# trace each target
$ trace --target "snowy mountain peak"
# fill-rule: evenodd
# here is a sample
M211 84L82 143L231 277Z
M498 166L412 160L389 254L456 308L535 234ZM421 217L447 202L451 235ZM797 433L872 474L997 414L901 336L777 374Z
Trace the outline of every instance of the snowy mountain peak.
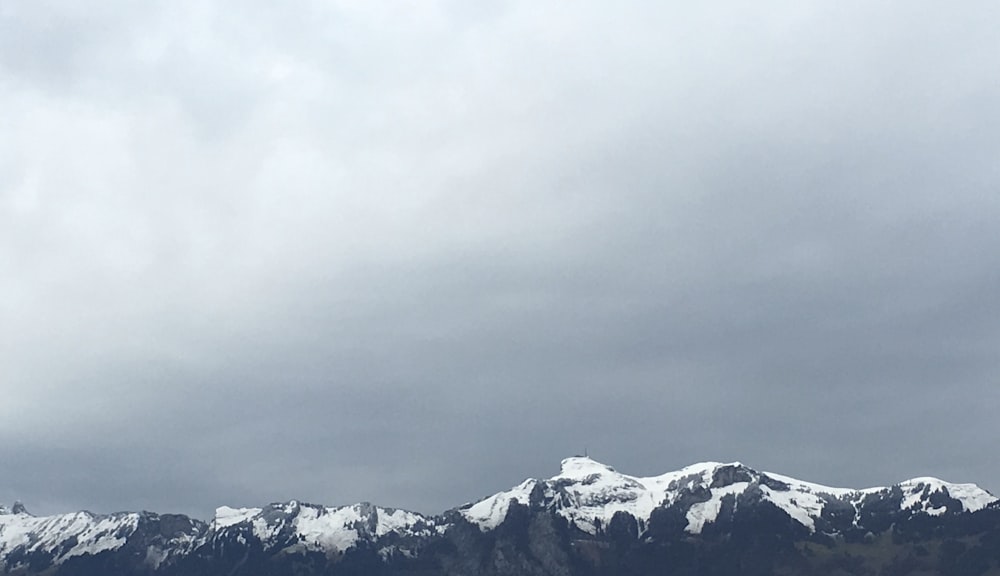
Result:
M674 508L686 518L686 533L700 534L705 526L718 522L722 513L732 514L741 502L752 507L764 503L777 508L810 532L816 532L818 524L829 525L827 508L842 516L846 506L856 524L866 506L889 501L900 513L924 513L932 515L976 511L999 500L991 494L972 484L952 484L933 478L916 478L893 486L859 490L829 487L771 473L760 472L741 463L702 462L654 477L635 477L620 473L611 467L585 456L577 456L562 460L559 474L547 480L529 479L513 488L464 507L459 512L483 531L492 530L503 522L512 503L551 510L585 533L596 534L607 528L616 514L625 513L635 519L640 534L646 530L655 509Z
M28 514L23 506L15 505L15 509L0 517L0 556L3 560L0 568L11 569L17 566L17 562L12 563L11 556L29 558L34 554L52 554L56 563L72 557L120 548L137 528L141 515L126 513L107 515L95 515L88 512L82 512L44 517L35 517Z
M579 541L630 538L643 542L728 537L738 528L779 532L793 538L862 538L895 526L925 526L934 522L966 524L963 514L982 512L972 524L1000 516L1000 500L974 484L955 484L931 477L918 477L889 486L864 489L835 488L751 468L741 463L702 462L656 476L630 476L583 455L562 460L558 474L547 479L527 479L512 488L434 517L363 503L329 508L293 500L256 507L218 507L210 524L179 515L144 513L95 514L84 512L35 518L18 501L12 508L0 507L0 574L72 573L80 562L124 561L142 574L186 574L189 566L202 562L240 562L259 552L270 558L308 558L310 562L349 562L368 553L387 562L414 560L441 548L437 544L467 542L470 530L480 532L470 540L507 538L525 528L521 521L529 519L528 531L545 526Z
M611 467L596 461L586 456L574 456L574 457L563 459L561 463L561 473L555 478L578 478L609 473L616 474L615 470Z
M347 506L329 507L293 501L271 504L263 508L243 508L219 507L211 524L212 539L225 539L232 535L240 539L252 538L269 548L323 552L328 554L341 553L353 547L360 541L375 541L389 534L427 536L437 530L435 520L409 511L380 507L365 502Z
M949 483L934 477L920 477L904 481L898 485L902 490L905 496L902 505L902 509L918 509L933 514L941 514L947 507L939 506L931 508L931 504L937 499L950 498L962 505L962 511L971 512L978 511L999 500L991 494L975 484L966 483L962 484Z

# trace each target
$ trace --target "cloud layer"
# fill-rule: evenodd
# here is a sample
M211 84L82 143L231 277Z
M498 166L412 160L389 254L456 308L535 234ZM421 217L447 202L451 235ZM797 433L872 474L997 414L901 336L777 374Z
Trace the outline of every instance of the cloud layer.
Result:
M627 472L653 474L701 460L733 460L826 483L861 487L929 474L1000 490L1000 466L994 459L1000 366L1000 88L995 27L1000 9L985 1L950 8L928 2L723 2L703 4L504 2L482 7L458 2L224 2L100 3L12 0L0 8L0 423L0 500L22 499L35 511L151 509L208 516L216 505L252 505L293 498L335 505L363 500L433 512L506 488L526 476L549 476L563 457L583 450Z

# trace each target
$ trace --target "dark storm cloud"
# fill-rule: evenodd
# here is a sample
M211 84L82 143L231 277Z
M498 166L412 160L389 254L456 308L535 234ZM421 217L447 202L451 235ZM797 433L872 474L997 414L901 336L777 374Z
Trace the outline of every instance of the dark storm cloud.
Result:
M585 450L624 471L651 475L704 459L733 460L826 483L865 487L928 473L997 489L1000 470L991 460L1000 337L998 119L995 8L985 2L947 10L931 3L784 3L689 6L511 3L482 7L444 2L408 6L302 2L278 9L251 3L169 3L84 10L69 3L8 2L1 10L0 301L4 401L0 405L0 500L23 499L38 512L141 508L209 515L214 505L253 505L294 498L332 504L366 500L432 512L503 489L527 476L551 475L562 457Z

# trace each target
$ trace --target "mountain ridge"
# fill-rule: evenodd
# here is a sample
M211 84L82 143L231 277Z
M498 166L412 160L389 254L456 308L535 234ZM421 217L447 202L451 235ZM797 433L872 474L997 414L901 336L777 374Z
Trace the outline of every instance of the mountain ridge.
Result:
M576 456L562 460L559 473L547 479L530 478L508 490L432 515L362 503L340 506L324 506L292 500L251 508L218 507L212 520L205 522L184 516L149 512L122 512L104 515L82 512L35 517L18 502L10 509L0 507L0 569L7 574L33 574L92 565L100 559L106 574L186 574L267 562L306 562L305 575L358 558L368 558L368 568L433 564L444 570L453 556L467 569L467 550L506 540L511 530L541 531L552 550L562 550L548 561L561 565L569 563L575 548L603 550L597 543L623 537L634 545L695 539L709 541L755 522L761 534L772 531L798 541L859 541L901 526L945 525L987 509L1000 511L997 497L974 484L951 483L932 477L916 477L888 486L859 489L830 487L752 468L741 463L702 462L656 476L629 476L586 456Z
M567 519L578 523L578 527L593 534L595 519L607 523L616 512L621 511L647 522L652 511L666 502L679 499L686 479L689 491L700 479L702 487L714 494L689 516L691 533L699 532L704 521L712 521L717 513L721 498L733 490L723 490L736 484L747 484L736 489L747 489L755 481L772 501L805 526L815 530L810 511L821 512L823 507L821 494L835 499L854 498L859 502L867 495L890 491L897 486L909 496L902 504L904 509L924 503L922 510L940 510L939 506L928 508L929 495L945 492L962 506L962 511L976 511L998 500L992 494L974 484L955 484L931 477L918 477L888 486L857 489L830 487L777 474L757 471L740 463L701 462L653 477L636 477L619 473L613 468L585 456L576 456L562 460L560 473L546 481L530 478L508 491L498 493L465 507L467 518L485 529L494 528L502 519L511 500L526 504L530 494L541 481L547 483L553 492L560 492L561 487L583 485L591 488L567 492L563 489L561 495L575 500L575 505L568 507ZM792 502L778 494L795 491L804 502ZM585 511L596 504L597 508L589 514ZM733 481L726 482L723 477L730 474Z

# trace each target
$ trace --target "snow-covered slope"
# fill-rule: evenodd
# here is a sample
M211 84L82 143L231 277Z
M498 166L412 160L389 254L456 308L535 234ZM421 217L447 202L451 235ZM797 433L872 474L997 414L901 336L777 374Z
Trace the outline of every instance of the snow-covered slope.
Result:
M0 515L0 555L5 556L11 552L20 549L26 553L54 551L57 562L73 556L119 548L125 543L126 539L137 527L139 514L127 514L98 517L87 512L44 517L34 517L25 513ZM70 539L72 544L64 545Z
M257 540L265 549L279 549L287 552L316 551L330 555L345 552L362 541L377 543L384 537L392 535L399 537L381 549L382 555L396 553L409 554L413 552L399 542L399 538L424 538L436 533L440 529L435 520L412 512L375 506L365 503L339 507L327 507L291 501L287 503L276 503L264 508L242 508L218 507L206 539L216 541L232 537L244 542L250 539Z
M33 560L37 564L58 565L74 557L98 554L119 549L132 539L141 540L147 555L145 562L154 568L170 557L186 554L195 545L202 530L197 523L183 517L164 517L150 513L124 513L101 515L85 512L39 517L33 516L18 503L12 509L0 508L0 569L12 570ZM175 518L183 518L179 521L168 521Z
M586 457L563 459L560 474L546 480L529 479L508 491L502 492L460 509L461 514L484 531L492 530L503 521L512 502L550 509L586 533L595 534L607 527L616 513L623 512L637 519L640 534L644 532L655 509L676 507L684 513L687 533L700 534L706 525L717 521L726 501L732 507L744 503L766 502L774 505L811 532L817 531L817 524L829 524L827 507L836 508L841 515L846 506L853 510L855 527L866 507L878 502L899 500L897 509L901 512L938 515L947 512L976 511L998 500L993 495L972 484L953 484L932 478L916 478L892 486L858 490L823 486L772 473L760 472L739 463L704 462L653 477L635 477L619 473L612 468Z
M0 573L35 574L113 573L176 576L193 573L224 573L245 562L269 562L267 570L281 571L299 562L308 562L318 574L333 564L357 562L356 570L372 559L388 563L425 562L427 550L431 556L449 550L458 573L475 573L476 546L512 532L497 531L515 507L549 523L552 515L562 518L576 538L630 535L648 541L675 537L727 535L735 525L761 531L778 530L797 538L838 534L857 537L918 518L921 526L990 507L1000 511L997 497L972 484L954 484L933 478L915 478L890 486L858 490L824 486L753 469L738 463L704 462L653 477L629 476L584 456L564 459L559 474L547 479L529 479L511 489L434 517L364 503L338 507L320 506L293 501L252 508L219 507L209 524L178 515L159 515L147 512L100 515L84 512L42 517L31 516L20 504L0 509ZM475 541L471 552L462 548Z
M255 545L271 553L321 552L330 557L342 553L363 542L378 546L378 551L384 558L397 554L411 556L422 541L444 530L435 520L412 512L374 506L365 503L341 507L323 507L291 501L260 508L218 508L214 519L208 525L180 516L161 516L150 513L126 513L98 515L87 512L41 517L31 516L19 504L11 510L0 506L0 574L32 566L31 570L60 565L75 557L96 556L104 552L122 550L131 543L129 555L138 549L142 553L135 563L155 569L201 548L221 551L235 544L239 546Z

